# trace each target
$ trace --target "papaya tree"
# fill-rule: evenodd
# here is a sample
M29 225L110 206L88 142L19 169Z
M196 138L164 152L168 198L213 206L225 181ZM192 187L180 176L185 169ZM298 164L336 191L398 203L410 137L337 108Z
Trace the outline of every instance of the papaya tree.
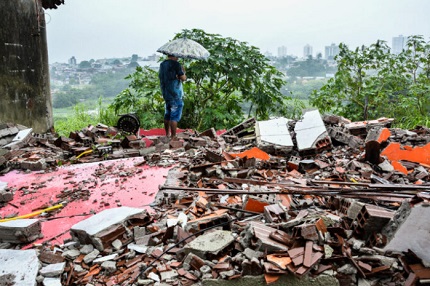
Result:
M230 127L242 121L246 115L254 116L258 119L268 119L270 115L285 115L288 111L286 103L290 98L283 95L280 90L285 84L284 75L274 67L270 65L268 60L256 47L229 37L223 37L217 34L210 34L198 29L180 31L174 38L187 37L203 45L210 52L210 57L206 60L180 60L186 71L187 80L184 84L184 108L183 115L178 127L201 130L213 127L217 129ZM126 105L134 108L140 106L147 106L142 112L157 112L162 115L163 103L158 80L153 70L139 68L134 74L129 76L132 81L129 88L123 91L114 102L113 105L118 111ZM243 111L246 102L249 109Z

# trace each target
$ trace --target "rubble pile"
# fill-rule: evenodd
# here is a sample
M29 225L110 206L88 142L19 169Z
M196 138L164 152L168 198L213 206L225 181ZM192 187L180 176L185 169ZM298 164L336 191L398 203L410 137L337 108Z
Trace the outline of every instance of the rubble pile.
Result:
M36 246L41 268L31 272L40 285L216 285L220 280L224 284L237 281L278 285L422 285L430 284L429 226L426 219L430 214L429 201L430 130L424 127L408 130L391 128L392 119L383 118L366 122L353 122L338 116L321 116L316 109L305 113L302 120L294 121L283 118L261 121L252 118L218 136L213 128L201 133L189 131L178 134L178 140L170 141L162 136L137 137L131 134L117 140L112 129L102 125L71 134L70 138L43 138L27 133L25 144L18 140L6 144L3 166L7 168L21 166L30 158L35 161L43 159L50 166L56 161L90 162L132 156L143 156L145 163L160 166L174 166L158 193L150 211L123 206L102 211L76 224L70 229L71 239L60 245L46 243ZM19 226L0 223L0 239L18 231L28 244L41 226L33 221ZM27 251L34 260L33 250L8 250L1 251Z

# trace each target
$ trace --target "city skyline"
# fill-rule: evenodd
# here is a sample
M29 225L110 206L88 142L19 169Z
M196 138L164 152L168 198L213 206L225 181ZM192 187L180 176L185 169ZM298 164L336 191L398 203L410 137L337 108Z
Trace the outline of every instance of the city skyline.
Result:
M175 34L185 29L202 28L205 32L233 38L259 48L262 53L270 52L277 56L277 47L286 46L289 55L303 56L303 48L307 43L313 47L313 54L324 53L325 46L342 42L352 49L362 45L368 46L379 40L385 40L390 46L393 37L400 35L423 35L428 42L430 33L430 18L427 13L430 9L430 0L412 0L407 2L400 0L390 0L347 2L340 0L310 1L288 0L271 0L262 5L260 1L250 1L240 0L232 1L222 0L203 4L196 0L186 0L179 2L136 0L119 1L111 0L98 1L66 0L65 5L61 5L58 9L45 11L49 58L49 62L65 62L73 55L78 59L121 57L134 55L147 56L153 54L159 47L173 38Z

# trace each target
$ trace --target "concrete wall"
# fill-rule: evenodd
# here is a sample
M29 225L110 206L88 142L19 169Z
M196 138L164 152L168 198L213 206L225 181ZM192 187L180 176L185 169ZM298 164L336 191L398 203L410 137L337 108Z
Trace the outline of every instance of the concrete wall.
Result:
M35 132L42 133L47 131L53 126L52 103L50 92L48 56L44 11L41 4L41 0L1 0L0 5L0 117L0 122L10 122L32 127Z

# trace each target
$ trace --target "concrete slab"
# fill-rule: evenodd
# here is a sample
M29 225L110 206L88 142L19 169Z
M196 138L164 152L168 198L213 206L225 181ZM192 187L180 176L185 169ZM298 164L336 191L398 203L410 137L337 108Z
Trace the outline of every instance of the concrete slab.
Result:
M40 263L38 259L36 250L8 250L0 249L0 282L5 284L3 285L10 285L33 286L37 285L36 278L38 274L39 268Z
M208 233L201 235L189 243L184 247L184 251L186 254L192 253L202 258L207 258L212 255L216 255L221 252L231 244L235 240L230 231L216 230L216 231Z
M119 207L105 210L95 215L72 226L71 231L81 231L85 232L89 235L95 235L100 232L110 227L115 224L119 224L125 221L130 217L141 213L145 213L145 209L126 207Z
M12 142L2 147L7 148L12 148L20 142L27 142L29 139L32 133L33 129L31 128L27 129L25 129L18 132L18 133L12 140Z
M16 220L12 220L4 222L0 222L0 242L22 243L26 243L37 240L41 233L41 225L39 220L35 219L18 219Z
M317 144L319 140L323 139L328 136L324 123L318 110L311 110L304 113L302 120L296 122L295 128L297 145L299 151L315 149Z
M406 218L404 220L394 233L394 235L385 248L385 250L400 251L408 251L408 249L412 250L418 257L422 259L426 267L430 267L430 239L429 241L430 233L430 225L428 219L430 216L430 206L421 204L423 205L415 205L410 211L409 215L405 214ZM408 210L404 211L408 213Z
M106 242L99 241L102 233L106 234L125 223L129 219L136 216L145 216L147 212L145 209L126 207L120 207L118 208L113 208L105 210L95 215L72 226L70 230L73 239L82 243L83 244L92 243L98 250L102 251L104 248L103 244Z
M273 144L289 149L293 149L291 148L295 147L288 129L288 122L291 120L282 117L274 119L265 121L257 121L256 125L257 145Z

